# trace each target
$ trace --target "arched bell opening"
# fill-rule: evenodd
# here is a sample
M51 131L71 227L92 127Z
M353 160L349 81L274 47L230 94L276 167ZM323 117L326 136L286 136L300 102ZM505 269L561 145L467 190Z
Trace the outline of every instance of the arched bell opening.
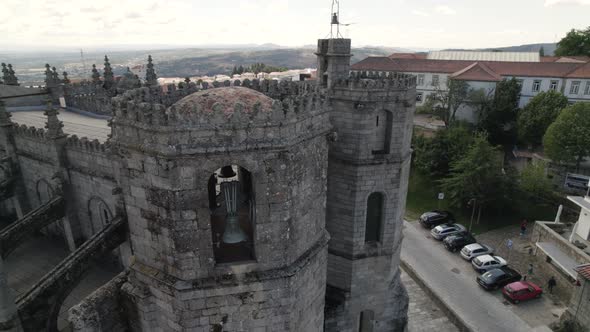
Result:
M251 173L244 168L237 165L228 165L217 169L208 179L208 194L213 247L216 263L224 263L253 260L255 259L254 250L255 200Z

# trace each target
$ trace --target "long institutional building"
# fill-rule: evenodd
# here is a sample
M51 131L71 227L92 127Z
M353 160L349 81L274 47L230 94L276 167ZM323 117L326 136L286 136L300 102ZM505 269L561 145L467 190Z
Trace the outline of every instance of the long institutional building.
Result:
M446 90L448 79L468 81L470 88L477 90L492 91L500 80L514 78L520 82L522 88L519 106L523 107L529 100L542 91L556 90L564 94L571 103L583 101L590 101L590 57L580 56L570 57L540 56L535 52L487 52L453 51L435 51L427 54L411 53L395 53L387 57L369 57L353 65L351 69L358 72L366 71L383 73L398 72L415 75L417 79L417 106L423 105L428 95L434 93L437 89ZM462 107L457 114L459 118L471 121L476 121L476 114L468 107Z

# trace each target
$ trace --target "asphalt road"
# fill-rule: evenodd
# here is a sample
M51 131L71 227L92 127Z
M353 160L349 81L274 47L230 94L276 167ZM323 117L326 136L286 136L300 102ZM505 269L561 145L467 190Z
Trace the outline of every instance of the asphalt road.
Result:
M430 238L428 230L424 229L416 222L410 223L404 221L404 237L402 247L402 258L431 289L455 312L472 331L493 332L508 331L512 332L546 331L545 327L538 327L534 329L530 326L513 311L517 307L505 304L498 292L486 292L474 282L477 275L470 263L464 260L456 253L451 253L446 250L439 241ZM526 305L530 303L522 303L519 305Z

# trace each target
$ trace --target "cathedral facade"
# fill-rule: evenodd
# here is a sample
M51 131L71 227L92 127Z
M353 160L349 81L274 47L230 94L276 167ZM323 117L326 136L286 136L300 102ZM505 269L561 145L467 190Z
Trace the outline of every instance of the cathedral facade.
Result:
M152 65L146 85L130 75L117 83L108 70L102 79L94 68L91 83L73 85L48 68L47 95L52 102L45 111L45 128L18 124L1 105L0 114L3 173L6 184L2 209L14 211L19 219L0 235L4 258L33 227L45 227L67 239L73 255L29 292L10 302L0 324L0 330L53 331L57 306L90 256L115 251L126 270L69 311L73 331L402 331L406 330L408 298L401 281L399 264L402 236L402 222L410 168L412 123L415 106L415 77L407 75L350 72L351 40L336 38L318 40L318 77L316 81L286 82L258 80L228 81L211 86L187 82L179 86L158 87ZM91 139L70 133L53 105L58 103L89 114L108 123L108 135Z

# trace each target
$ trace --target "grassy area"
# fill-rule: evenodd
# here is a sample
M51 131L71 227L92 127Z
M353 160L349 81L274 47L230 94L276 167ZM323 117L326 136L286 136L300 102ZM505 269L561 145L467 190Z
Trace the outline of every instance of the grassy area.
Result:
M437 196L440 191L437 182L429 176L413 170L410 176L407 198L405 218L410 221L416 220L423 212L436 209L450 210L456 218L456 221L468 227L471 220L472 209L460 210L454 208L450 208L446 199L438 200ZM543 205L531 202L522 197L516 197L512 208L508 210L496 211L490 211L483 208L479 223L477 223L477 215L478 211L476 210L473 220L472 231L476 234L480 234L487 231L506 226L520 223L523 218L527 218L530 224L536 220L553 220L557 209L556 205Z

